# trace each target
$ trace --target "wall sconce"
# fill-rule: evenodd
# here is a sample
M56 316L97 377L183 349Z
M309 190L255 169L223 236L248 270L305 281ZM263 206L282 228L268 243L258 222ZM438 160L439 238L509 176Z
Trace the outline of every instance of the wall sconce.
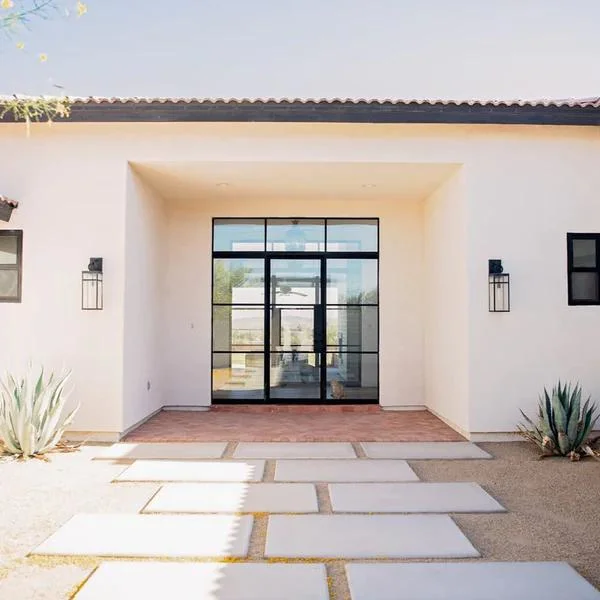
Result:
M90 258L88 270L82 272L82 310L103 310L103 258Z
M15 209L19 206L18 202L0 194L0 220L7 222L9 222L13 211Z
M489 259L488 264L488 270L489 312L510 312L510 275L503 272L502 260L498 259Z

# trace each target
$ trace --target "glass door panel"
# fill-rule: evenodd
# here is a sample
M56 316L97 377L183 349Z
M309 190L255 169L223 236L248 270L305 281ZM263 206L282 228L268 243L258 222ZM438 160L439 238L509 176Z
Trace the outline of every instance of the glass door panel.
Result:
M270 275L269 292L270 303L269 398L274 400L279 399L300 400L319 399L321 395L321 356L323 340L323 321L321 299L322 290L321 281L321 259L271 259L268 269Z
M318 400L321 396L321 366L320 355L312 352L297 351L293 352L279 352L271 353L270 360L270 382L269 397L273 400Z

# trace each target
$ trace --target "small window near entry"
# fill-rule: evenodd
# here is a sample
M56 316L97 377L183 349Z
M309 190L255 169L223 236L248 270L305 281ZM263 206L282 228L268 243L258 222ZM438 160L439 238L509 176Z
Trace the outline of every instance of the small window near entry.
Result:
M21 302L21 297L22 235L22 231L7 230L9 231L0 231L0 302Z
M600 234L582 234L568 233L567 237L568 269L568 305L600 305L600 262L599 258L600 242Z

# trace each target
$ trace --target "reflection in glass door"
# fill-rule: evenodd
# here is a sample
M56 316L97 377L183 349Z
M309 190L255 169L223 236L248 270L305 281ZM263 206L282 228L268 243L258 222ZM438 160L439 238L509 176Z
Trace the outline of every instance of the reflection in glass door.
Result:
M322 259L268 259L270 331L269 364L269 396L272 400L295 399L311 399L318 400L321 396L321 355L323 351L323 323L321 297L322 293L321 279Z
M212 398L214 402L378 402L378 223L376 219L274 219L214 219L213 234Z

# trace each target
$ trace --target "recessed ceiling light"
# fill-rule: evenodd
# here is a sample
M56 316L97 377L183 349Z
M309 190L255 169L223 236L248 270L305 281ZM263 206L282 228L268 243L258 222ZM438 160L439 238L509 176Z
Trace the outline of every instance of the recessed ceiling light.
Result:
M373 188L377 187L376 184L372 183L365 183L367 184L362 184L362 186L361 187L370 189Z

